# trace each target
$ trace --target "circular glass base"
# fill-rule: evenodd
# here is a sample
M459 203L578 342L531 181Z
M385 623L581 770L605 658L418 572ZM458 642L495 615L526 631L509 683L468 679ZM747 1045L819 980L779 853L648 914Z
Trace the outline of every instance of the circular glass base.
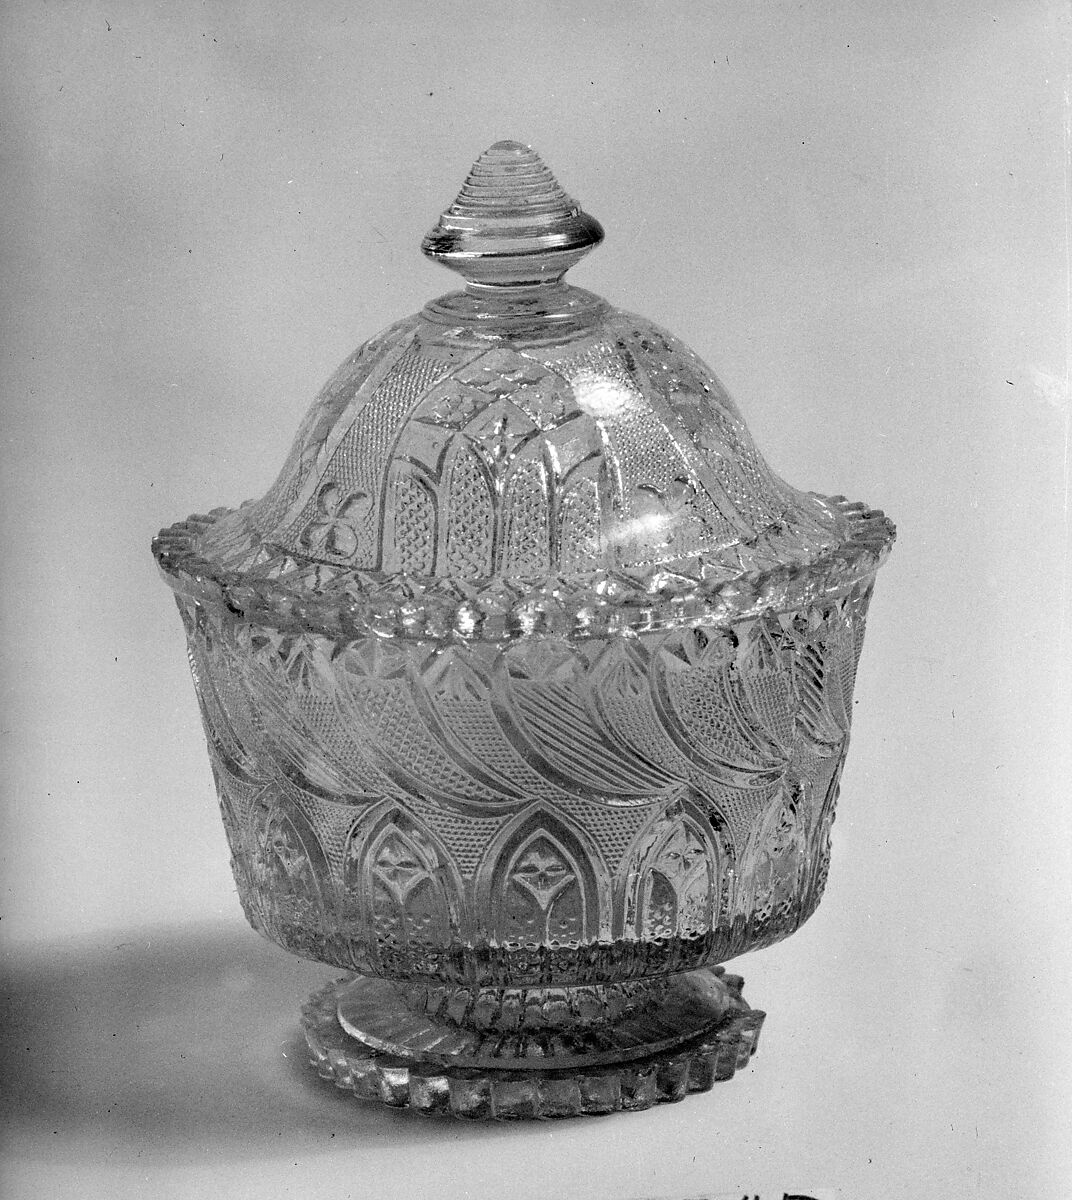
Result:
M664 1101L674 1101L730 1078L754 1053L764 1013L750 1008L741 995L742 980L716 967L662 979L617 985L514 989L427 988L360 976L343 979L313 994L303 1011L303 1026L314 1066L339 1088L388 1105L473 1119L516 1119L571 1116L643 1109Z

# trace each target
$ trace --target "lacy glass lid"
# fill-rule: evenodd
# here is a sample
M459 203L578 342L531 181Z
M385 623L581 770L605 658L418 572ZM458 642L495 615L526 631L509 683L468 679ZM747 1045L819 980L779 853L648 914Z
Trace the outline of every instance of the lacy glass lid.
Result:
M440 297L365 343L342 364L314 400L280 475L262 499L190 519L163 532L155 544L158 561L179 591L251 619L346 637L373 630L388 636L502 639L543 631L578 636L661 627L699 619L724 623L767 609L785 611L848 586L877 569L894 538L891 522L863 505L795 490L775 475L758 452L734 402L697 354L661 328L563 280L564 272L603 239L603 230L563 190L532 149L509 140L492 146L477 160L458 197L423 241L423 252L465 277L466 289Z

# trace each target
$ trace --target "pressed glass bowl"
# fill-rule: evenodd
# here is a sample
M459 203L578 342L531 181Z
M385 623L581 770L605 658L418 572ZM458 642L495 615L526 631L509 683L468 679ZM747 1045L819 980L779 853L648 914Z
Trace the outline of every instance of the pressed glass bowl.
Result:
M251 925L286 949L355 973L311 998L303 1020L315 1065L339 1086L389 1104L472 1117L558 1116L639 1108L707 1088L748 1061L763 1019L718 964L789 935L814 911L826 883L834 808L849 735L853 686L874 575L894 539L881 512L789 488L766 467L731 400L699 358L663 330L561 280L563 272L603 236L526 146L501 142L485 153L423 247L468 282L365 344L341 367L314 402L280 477L262 500L188 520L161 533L153 548L182 613L239 895Z

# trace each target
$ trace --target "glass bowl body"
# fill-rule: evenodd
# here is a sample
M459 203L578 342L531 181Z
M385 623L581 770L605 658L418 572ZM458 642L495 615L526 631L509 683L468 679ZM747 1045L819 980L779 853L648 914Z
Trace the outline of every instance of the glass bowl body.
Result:
M251 926L291 952L351 970L397 980L490 987L621 982L713 965L791 934L814 910L825 886L839 779L848 743L853 688L873 574L789 612L763 612L725 624L699 622L600 637L528 636L497 642L385 637L375 632L345 638L257 623L219 603L178 595L239 896Z
M584 291L558 283L508 295L453 292L375 337L347 360L314 401L281 474L262 500L186 521L161 533L154 550L182 612L240 898L251 925L290 951L371 976L498 988L618 982L710 966L788 935L814 910L826 882L830 828L848 739L855 674L872 584L894 534L881 512L790 488L764 463L732 401L707 367L671 334Z

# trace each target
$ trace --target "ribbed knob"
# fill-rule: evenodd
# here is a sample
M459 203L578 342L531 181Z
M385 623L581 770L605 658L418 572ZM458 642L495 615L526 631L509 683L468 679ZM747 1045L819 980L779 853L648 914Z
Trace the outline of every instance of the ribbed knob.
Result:
M456 200L422 241L422 252L461 274L475 286L524 287L556 280L604 237L601 225L569 197L533 149L515 141L500 141L486 150L474 164Z

